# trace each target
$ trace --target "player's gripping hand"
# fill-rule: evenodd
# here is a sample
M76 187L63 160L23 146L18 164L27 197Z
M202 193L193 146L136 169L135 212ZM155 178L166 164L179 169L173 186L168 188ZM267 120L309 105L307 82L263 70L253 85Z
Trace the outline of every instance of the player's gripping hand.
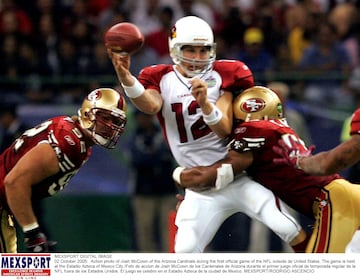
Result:
M176 194L177 203L176 206L176 210L177 212L179 208L184 199L184 196L181 194Z
M24 241L27 249L31 252L38 253L49 252L49 243L44 233L40 231L42 230L38 227L37 228L24 232Z
M273 146L273 151L278 154L281 158L274 158L273 161L275 164L284 165L284 164L288 165L293 166L298 169L301 169L299 162L301 158L307 157L311 156L312 152L315 148L315 146L313 145L309 147L306 151L300 151L298 144L294 139L290 138L290 143L286 144L281 138L278 142L278 146Z

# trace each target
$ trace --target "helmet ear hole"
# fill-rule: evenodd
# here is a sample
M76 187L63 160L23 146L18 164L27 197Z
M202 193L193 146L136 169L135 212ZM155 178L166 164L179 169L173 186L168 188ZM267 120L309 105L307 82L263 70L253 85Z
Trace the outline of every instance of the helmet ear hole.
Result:
M96 117L94 111L93 113L93 109L91 109L89 110L84 112L84 117L88 119L88 120L92 122L92 121L96 120Z

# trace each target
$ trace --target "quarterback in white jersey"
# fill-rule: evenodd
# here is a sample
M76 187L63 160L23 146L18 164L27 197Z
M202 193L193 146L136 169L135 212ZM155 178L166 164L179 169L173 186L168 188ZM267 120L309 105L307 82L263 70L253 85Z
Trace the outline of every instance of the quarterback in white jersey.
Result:
M225 138L221 138L215 133L211 129L206 123L203 118L203 114L198 104L191 91L192 84L190 79L183 76L181 74L174 65L159 65L143 69L138 78L145 87L154 89L162 93L161 96L163 100L162 108L158 116L171 150L178 164L185 167L193 166L200 163L213 163L217 158L221 158L227 151ZM252 75L248 67L240 61L215 61L213 70L204 74L200 79L206 84L207 90L207 98L211 104L216 104L225 91L229 91L226 85L236 83L238 89L244 89L252 85L253 81Z
M137 79L129 72L130 56L120 56L108 50L118 77L126 94L137 108L145 113L156 114L163 129L164 135L179 166L190 167L201 165L209 165L224 157L227 153L226 140L232 129L232 105L233 93L239 93L243 90L254 85L252 73L245 64L239 61L216 60L216 46L210 26L199 17L189 16L178 20L173 27L169 41L170 54L175 65L158 65L146 67L141 71ZM307 240L306 234L295 220L287 213L280 211L273 193L249 178L244 174L227 186L216 191L195 192L189 189L186 190L185 197L178 210L176 218L177 234L175 244L175 253L202 252L212 239L223 222L234 213L241 212L264 223L297 251L303 251Z

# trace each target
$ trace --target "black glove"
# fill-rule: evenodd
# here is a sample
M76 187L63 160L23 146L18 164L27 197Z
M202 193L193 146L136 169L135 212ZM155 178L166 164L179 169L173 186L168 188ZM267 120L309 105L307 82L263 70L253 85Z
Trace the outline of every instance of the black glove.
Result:
M31 252L38 253L49 252L49 245L46 237L44 233L42 232L41 231L39 227L36 228L26 232L24 232L24 241L27 249Z

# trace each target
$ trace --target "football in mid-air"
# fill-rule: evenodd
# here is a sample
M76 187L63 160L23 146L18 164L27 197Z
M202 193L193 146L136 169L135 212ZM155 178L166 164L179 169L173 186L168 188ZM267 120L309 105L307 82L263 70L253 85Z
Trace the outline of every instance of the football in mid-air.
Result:
M129 22L122 22L117 24L116 24L111 27L106 31L104 41L105 39L105 47L110 48L113 52L122 53L127 53L131 54L136 52L143 46L144 42L144 36L140 30L136 25Z

